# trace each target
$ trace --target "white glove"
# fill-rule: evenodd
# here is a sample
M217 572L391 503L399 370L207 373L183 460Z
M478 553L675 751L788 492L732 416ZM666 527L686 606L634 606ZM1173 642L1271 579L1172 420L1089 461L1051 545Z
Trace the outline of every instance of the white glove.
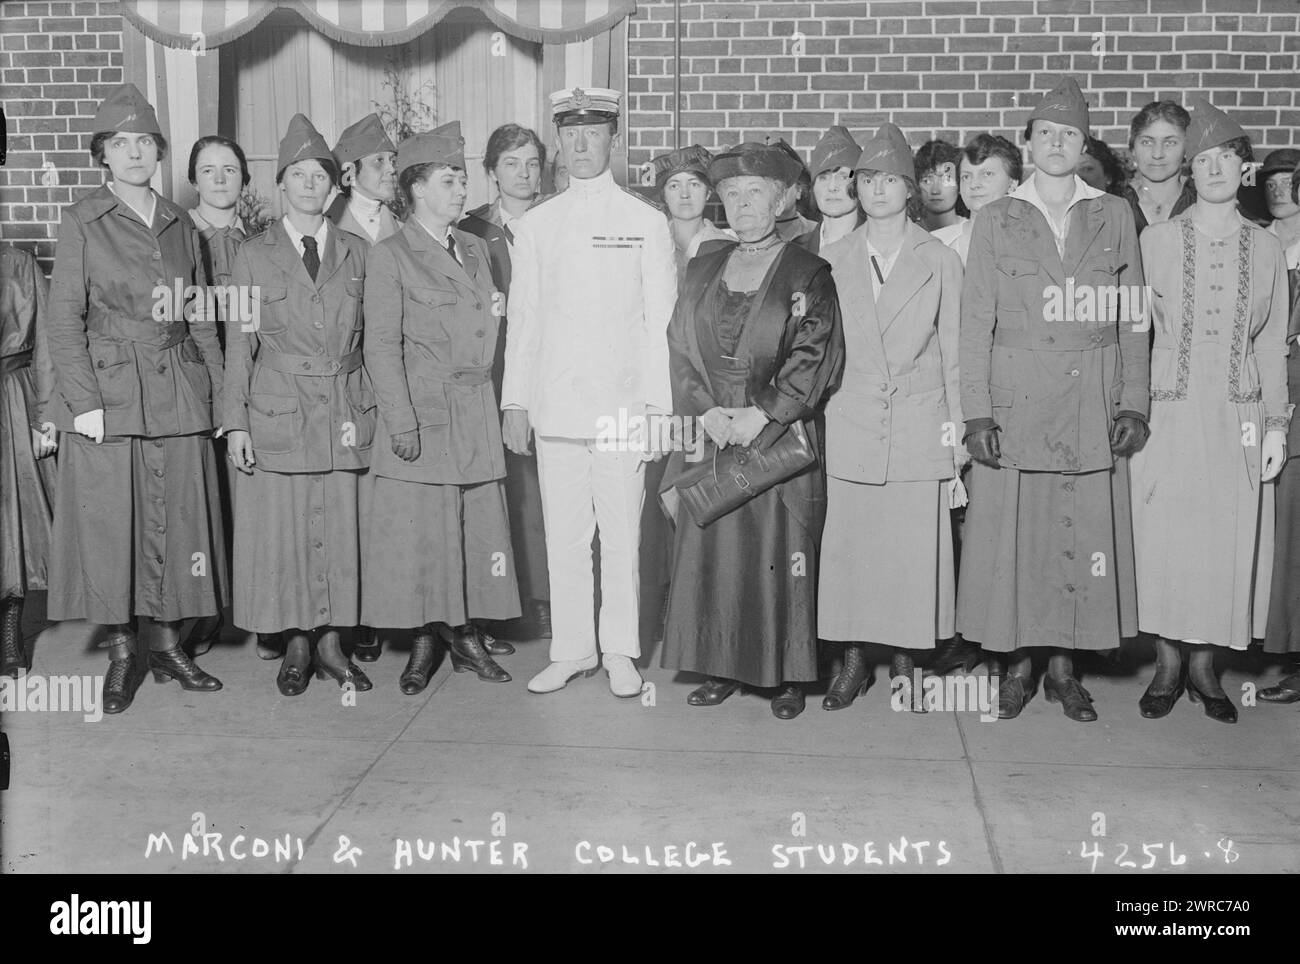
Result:
M74 420L74 430L78 433L94 440L96 444L102 443L104 436L104 409L96 409L76 416Z

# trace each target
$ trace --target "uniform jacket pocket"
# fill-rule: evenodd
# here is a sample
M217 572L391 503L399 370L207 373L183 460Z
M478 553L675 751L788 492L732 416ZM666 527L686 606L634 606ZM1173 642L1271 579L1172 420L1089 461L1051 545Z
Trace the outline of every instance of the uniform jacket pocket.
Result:
M302 442L302 420L299 410L299 401L296 395L276 395L265 393L250 393L248 403L249 429L255 453L284 454L294 451Z
M129 344L112 340L92 337L88 346L99 389L106 409L131 407L139 396L139 381L134 363L135 351Z

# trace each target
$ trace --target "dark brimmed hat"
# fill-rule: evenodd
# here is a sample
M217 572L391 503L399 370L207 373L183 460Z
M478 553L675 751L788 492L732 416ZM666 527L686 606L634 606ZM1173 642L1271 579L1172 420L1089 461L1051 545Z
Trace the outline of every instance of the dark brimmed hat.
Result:
M1272 151L1266 156L1257 176L1261 179L1265 179L1271 175L1278 172L1294 173L1300 165L1300 151L1292 148L1285 148Z
M652 158L656 189L662 191L667 181L678 173L688 172L698 175L707 185L709 184L708 169L712 156L708 150L699 145L692 145Z
M894 124L885 122L862 149L855 163L851 165L854 171L867 170L887 173L907 177L914 185L916 181L914 156L901 130Z
M1071 77L1066 76L1045 95L1029 116L1027 123L1031 124L1035 120L1043 120L1076 128L1086 135L1090 134L1090 117L1088 104L1077 82Z
M277 164L277 178L281 175L285 168L293 163L307 159L328 160L335 163L334 155L321 135L303 114L299 113L291 118L286 132L279 145Z
M1222 145L1235 139L1246 136L1245 132L1241 126L1225 113L1202 98L1197 98L1192 102L1191 118L1186 137L1185 155L1189 160L1202 152Z
M708 178L714 186L729 177L746 175L773 178L788 187L797 182L803 166L790 152L787 144L784 150L781 144L763 144L755 142L745 142L730 148L714 156L708 168Z
M459 120L446 123L431 131L416 134L402 141L397 150L396 170L399 175L406 169L419 164L432 163L465 169L464 142Z
M136 86L130 83L124 83L112 89L101 103L94 118L94 131L98 133L123 131L138 134L149 133L163 136L153 105L149 104Z
M342 131L333 151L336 160L341 165L358 160L372 154L394 152L396 148L387 134L379 117L372 113Z

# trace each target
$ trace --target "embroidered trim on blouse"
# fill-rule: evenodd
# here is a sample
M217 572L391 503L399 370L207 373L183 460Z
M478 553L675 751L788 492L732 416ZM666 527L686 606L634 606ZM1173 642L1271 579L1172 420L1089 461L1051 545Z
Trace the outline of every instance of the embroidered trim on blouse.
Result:
M1243 227L1239 231L1237 296L1235 305L1233 337L1229 373L1229 400L1236 403L1258 402L1262 400L1262 388L1257 386L1249 393L1242 392L1240 385L1242 360L1245 355L1248 317L1251 287L1251 257L1253 245L1250 231Z
M1169 401L1186 399L1190 365L1191 345L1195 322L1195 296L1196 282L1195 259L1195 230L1190 218L1182 221L1182 259L1183 277L1182 281L1181 326L1178 339L1176 384L1174 389L1156 389L1151 392L1152 400Z

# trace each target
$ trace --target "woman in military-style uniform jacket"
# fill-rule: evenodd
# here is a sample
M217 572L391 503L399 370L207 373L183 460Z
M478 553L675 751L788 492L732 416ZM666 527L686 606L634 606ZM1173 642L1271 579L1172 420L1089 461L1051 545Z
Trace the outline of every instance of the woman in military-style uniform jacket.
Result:
M234 623L263 635L285 634L286 654L277 683L286 696L302 693L314 646L318 674L368 690L370 681L342 654L337 628L357 626L360 610L359 476L368 468L375 423L375 401L362 359L362 298L365 275L366 242L323 218L324 195L338 177L327 145L305 117L296 114L280 146L279 177L289 214L241 246L234 259L231 283L254 299L255 317L245 323L236 312L227 321L226 390L223 423L232 457L242 474L235 489L234 578ZM246 444L252 444L251 464L243 464ZM298 224L315 226L313 236L294 226Z
M186 287L202 284L196 232L185 212L147 187L166 146L152 108L132 85L125 83L109 94L96 117L92 154L108 167L113 180L64 210L51 286L48 342L55 383L43 416L63 433L56 496L48 607L51 619L82 619L109 626L110 670L105 686L104 711L117 713L129 706L142 671L129 623L139 615L154 621L148 664L157 679L177 678L187 690L216 690L220 683L197 668L178 645L182 620L218 614L227 598L217 467L210 438L220 397L222 354L214 322L186 294Z
M498 338L503 336L504 301L493 282L487 246L481 239L451 226L464 202L464 158L457 122L403 141L398 150L399 189L406 194L411 215L399 234L378 243L370 252L366 284L366 360L381 407L371 463L371 498L363 540L363 621L371 626L416 629L410 660L400 682L403 693L420 693L431 676L437 634L448 641L456 670L471 669L487 682L511 679L492 659L471 619L514 619L520 610L503 481L506 470L492 369Z

